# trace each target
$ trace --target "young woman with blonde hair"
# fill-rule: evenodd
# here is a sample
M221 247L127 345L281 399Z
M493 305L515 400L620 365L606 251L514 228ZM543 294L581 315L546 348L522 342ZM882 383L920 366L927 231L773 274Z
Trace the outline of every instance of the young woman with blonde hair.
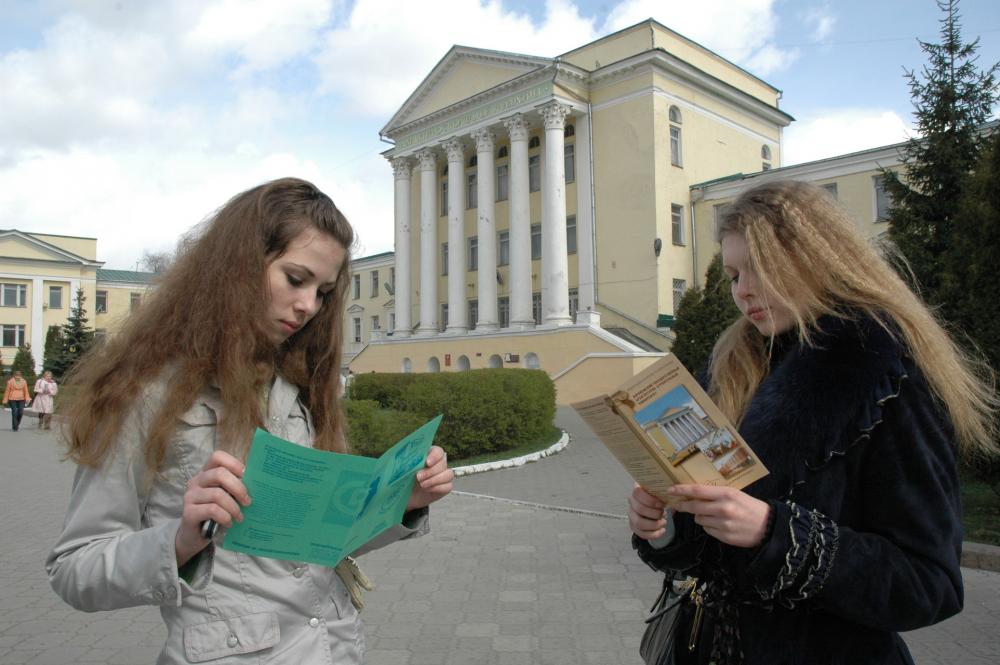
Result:
M681 499L674 512L637 486L630 496L629 518L639 556L654 568L697 577L701 596L700 626L694 602L681 608L675 659L677 663L911 663L910 655L897 632L927 626L960 612L964 598L960 566L962 531L956 456L995 450L997 399L989 370L960 349L931 312L861 234L847 212L821 188L801 182L785 181L760 185L742 194L719 220L718 236L734 299L743 315L719 337L708 370L707 389L771 472L744 490L682 484L671 489Z
M348 252L354 241L354 230L329 198L309 182L283 178L236 195L207 222L122 330L78 365L67 383L77 389L67 414L68 456L79 464L65 527L46 563L53 589L72 606L88 611L157 604L167 626L167 640L158 662L359 663L364 660L364 637L348 589L355 584L349 570L250 556L218 548L201 534L201 525L210 519L229 527L251 500L241 480L248 447L257 426L301 445L332 451L347 451L339 394L344 300L350 281ZM361 548L359 552L427 531L427 506L451 491L453 475L440 448L434 446L417 478L403 522Z

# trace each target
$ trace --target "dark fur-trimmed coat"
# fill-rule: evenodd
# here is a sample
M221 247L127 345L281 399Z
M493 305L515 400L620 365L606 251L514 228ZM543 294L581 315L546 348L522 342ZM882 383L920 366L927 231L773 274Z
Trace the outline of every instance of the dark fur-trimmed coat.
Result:
M707 618L694 654L680 653L679 661L708 662L709 658L748 665L913 663L898 633L930 625L960 612L963 601L960 556L962 535L955 438L951 424L931 395L926 380L900 343L871 319L848 320L824 318L813 348L785 338L774 351L771 370L753 397L739 430L771 474L746 488L747 493L770 503L774 525L759 548L748 549L726 546L706 534L687 514L676 514L677 537L663 550L653 550L645 540L632 540L642 559L658 570L679 570L709 581ZM683 613L679 634L680 649L686 653L692 613Z

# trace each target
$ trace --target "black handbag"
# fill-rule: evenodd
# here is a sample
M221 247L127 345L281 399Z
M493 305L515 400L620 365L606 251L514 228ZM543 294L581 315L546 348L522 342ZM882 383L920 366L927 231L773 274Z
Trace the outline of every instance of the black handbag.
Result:
M683 598L694 588L696 581L691 578L677 580L672 574L667 574L664 579L662 590L650 610L650 616L645 619L646 627L640 643L640 654L645 665L675 665L676 632L680 619ZM675 588L675 580L678 584L679 589Z

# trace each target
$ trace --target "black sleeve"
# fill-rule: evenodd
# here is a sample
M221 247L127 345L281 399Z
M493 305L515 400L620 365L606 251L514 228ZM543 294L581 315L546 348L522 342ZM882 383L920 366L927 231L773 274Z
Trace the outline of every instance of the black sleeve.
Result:
M693 515L675 512L673 516L675 527L675 535L671 543L662 548L655 549L645 540L633 534L632 539L633 547L644 562L656 571L678 571L691 574L696 570L701 560L708 536L701 527L694 523Z

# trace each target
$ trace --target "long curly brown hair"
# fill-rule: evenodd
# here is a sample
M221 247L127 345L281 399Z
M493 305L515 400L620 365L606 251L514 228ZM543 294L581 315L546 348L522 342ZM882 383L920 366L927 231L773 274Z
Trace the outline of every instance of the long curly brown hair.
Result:
M312 413L315 431L315 448L345 452L343 416L339 405L340 367L343 337L343 306L350 281L350 261L346 259L316 316L277 349L263 326L270 296L265 281L268 263L285 252L291 240L310 226L328 234L349 252L354 242L354 230L329 197L309 182L288 178L265 183L235 196L189 236L175 262L119 333L90 351L73 369L66 383L76 396L69 408L66 430L69 458L82 465L99 466L114 449L117 436L149 381L162 376L165 383L164 399L150 420L144 447L148 469L161 470L178 416L191 407L198 393L209 385L218 387L225 409L218 425L218 447L245 459L254 428L262 425L261 396L277 373L300 389L300 399Z

